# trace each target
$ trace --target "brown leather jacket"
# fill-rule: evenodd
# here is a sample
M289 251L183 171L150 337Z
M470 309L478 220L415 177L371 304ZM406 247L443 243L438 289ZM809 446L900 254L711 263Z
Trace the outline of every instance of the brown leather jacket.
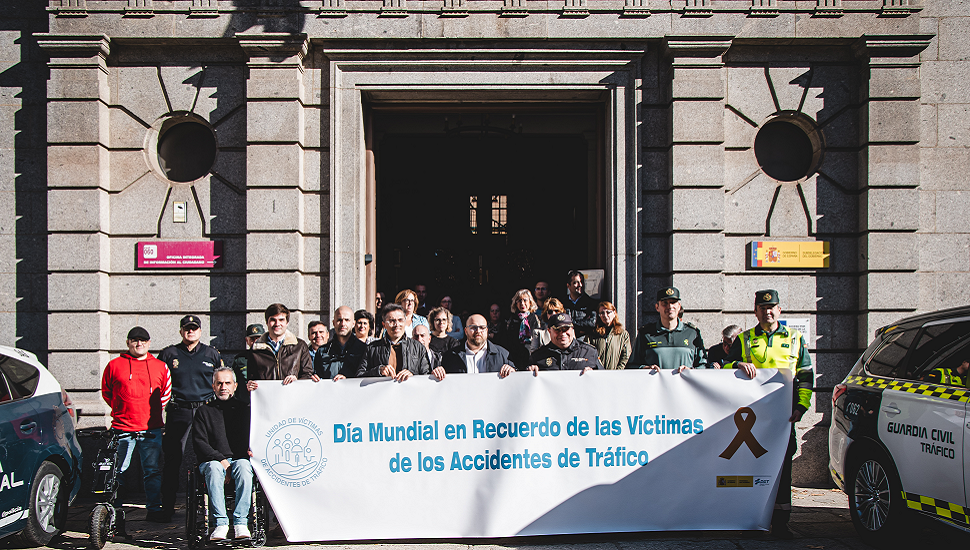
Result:
M261 336L245 355L247 359L247 380L283 380L286 376L293 375L300 379L309 379L313 374L313 368L308 345L288 331L284 335L278 354L274 354L273 350L268 342L268 333Z

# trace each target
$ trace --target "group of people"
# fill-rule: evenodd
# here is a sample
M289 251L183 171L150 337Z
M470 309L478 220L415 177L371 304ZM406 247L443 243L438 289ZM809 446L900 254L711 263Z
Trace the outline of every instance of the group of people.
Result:
M332 329L319 320L308 324L309 343L289 331L290 311L282 304L271 304L264 312L265 323L246 326L246 350L227 365L217 350L201 342L201 320L191 314L180 319L181 342L162 349L157 359L149 353L150 337L145 328L132 327L126 342L128 351L109 363L102 380L103 397L111 407L113 430L155 432L158 437L127 442L122 452L129 460L136 447L143 465L149 521L171 522L184 449L191 438L201 474L206 478L216 526L209 540L228 539L229 517L223 503L225 476L231 476L238 496L232 516L234 539L248 538L247 519L252 480L249 447L248 397L262 381L275 380L287 385L298 380L339 380L361 377L387 377L402 382L414 376L428 375L439 381L449 375L495 373L500 379L525 370L535 375L546 370L642 369L684 371L688 369L737 368L753 379L757 368L785 368L794 371L796 383L790 422L797 422L810 406L814 377L808 350L801 334L779 323L779 294L774 290L759 291L755 297L756 327L745 331L734 325L724 329L721 342L706 350L698 327L684 320L680 289L665 286L657 292L655 306L659 319L640 328L634 342L619 320L616 307L608 301L595 302L584 290L585 280L580 271L569 271L562 300L549 296L549 284L540 281L533 292L524 288L513 295L508 319L492 314L471 313L463 320L450 312L451 298L444 296L437 307L428 307L425 285L400 291L392 303L380 303L379 315L342 305L333 312ZM791 536L787 526L791 508L790 491L780 489L771 531L781 537ZM796 445L793 428L781 483L790 487L791 461ZM163 408L167 413L163 433ZM164 455L164 468L157 467Z

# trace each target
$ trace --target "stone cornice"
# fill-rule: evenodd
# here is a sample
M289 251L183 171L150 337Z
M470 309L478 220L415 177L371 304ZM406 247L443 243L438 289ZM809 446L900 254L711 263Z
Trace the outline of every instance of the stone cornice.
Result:
M39 46L50 55L49 67L94 65L107 73L106 60L110 52L110 38L104 35L59 35L44 33L34 33L35 37Z
M302 33L237 33L235 37L241 47L250 57L249 67L267 66L294 65L302 66L303 60L309 52L310 43L307 35Z
M928 47L934 35L928 34L918 34L914 35L864 35L856 41L853 47L857 55L875 60L889 58L901 60L917 56Z
M668 36L664 38L665 54L674 58L700 58L705 59L720 58L731 46L735 37L724 35L716 35L714 36Z

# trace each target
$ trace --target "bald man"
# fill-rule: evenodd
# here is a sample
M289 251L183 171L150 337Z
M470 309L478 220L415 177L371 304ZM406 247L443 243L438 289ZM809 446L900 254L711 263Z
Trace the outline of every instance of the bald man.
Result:
M355 336L353 331L355 323L353 310L347 306L340 306L334 311L332 323L334 328L334 335L332 340L320 348L316 355L314 363L314 372L322 379L331 379L336 381L351 377L355 377L362 358L366 350L366 345Z
M488 323L482 314L472 314L467 321L467 325L464 330L465 338L461 345L450 350L443 354L441 365L431 373L440 381L448 373L466 373L470 374L491 373L498 373L502 379L515 371L506 349L488 340Z

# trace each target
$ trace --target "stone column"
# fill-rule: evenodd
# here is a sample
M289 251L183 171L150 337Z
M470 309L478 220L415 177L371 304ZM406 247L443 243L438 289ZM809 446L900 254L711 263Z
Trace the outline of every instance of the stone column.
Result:
M310 46L305 34L261 33L251 35L237 34L240 45L249 54L247 92L247 232L246 245L247 267L247 322L263 322L263 310L272 303L282 303L291 309L290 331L305 336L304 315L308 312L317 313L320 308L319 186L310 190L313 180L306 175L305 158L307 143L305 107L307 100L304 62Z
M670 111L672 134L671 163L671 185L667 199L670 209L672 284L684 292L685 304L695 321L704 321L706 316L699 311L709 311L708 322L703 323L708 340L714 337L709 326L719 326L719 312L723 307L724 232L724 176L724 115L726 91L726 71L721 57L731 45L730 37L705 38L685 37L670 37L666 42L672 70ZM653 303L655 289L645 289L645 302Z
M109 265L108 164L107 160L108 128L108 71L106 60L109 53L109 39L104 36L48 36L39 36L39 45L50 54L47 115L48 203L48 292L49 369L66 389L100 388L100 371L109 359L109 297L108 275Z
M865 347L876 329L914 312L918 308L919 286L916 272L919 263L916 232L919 228L919 198L918 193L920 158L918 143L920 138L920 105L919 54L929 43L929 37L911 36L865 36L857 45L857 52L864 61L863 70L869 74L862 79L859 100L864 106L860 113L860 126L865 133L859 173L868 175L867 184L859 199L860 245L860 302L859 347Z

